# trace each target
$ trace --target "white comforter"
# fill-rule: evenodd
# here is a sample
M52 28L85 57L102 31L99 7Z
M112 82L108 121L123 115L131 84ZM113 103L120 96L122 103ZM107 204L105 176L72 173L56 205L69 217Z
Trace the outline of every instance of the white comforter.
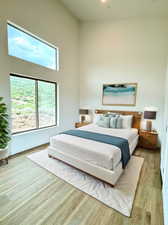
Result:
M121 152L119 148L115 146L90 140L85 139L69 135L64 134L60 134L60 135L55 136L50 139L50 145L58 151L64 153L71 155L72 155L77 158L80 159L87 161L90 163L112 170L118 165L121 160ZM110 135L115 136L127 139L130 147L130 153L131 155L134 149L131 145L134 142L138 135L138 130L136 129L115 129L98 127L98 126L94 124L91 124L78 129Z

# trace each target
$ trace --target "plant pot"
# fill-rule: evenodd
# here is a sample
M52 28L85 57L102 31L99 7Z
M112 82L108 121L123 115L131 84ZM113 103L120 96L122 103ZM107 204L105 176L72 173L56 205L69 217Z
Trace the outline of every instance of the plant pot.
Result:
M8 165L8 158L9 154L8 151L8 145L6 148L2 149L0 149L0 161L5 160Z
M8 147L7 147L3 149L0 148L0 152L7 151L8 149Z

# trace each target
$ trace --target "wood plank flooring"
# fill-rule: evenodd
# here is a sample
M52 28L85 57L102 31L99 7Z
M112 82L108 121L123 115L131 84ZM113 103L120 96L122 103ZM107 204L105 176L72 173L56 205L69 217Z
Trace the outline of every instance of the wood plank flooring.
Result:
M34 151L37 151L42 149L47 146L43 146L9 159L9 165L0 165L0 225L163 225L163 215L161 191L160 172L160 155L159 151L154 151L143 149L137 149L135 155L140 156L145 158L145 162L142 171L134 203L134 206L131 218L126 217L89 196L81 192L32 162L26 156Z

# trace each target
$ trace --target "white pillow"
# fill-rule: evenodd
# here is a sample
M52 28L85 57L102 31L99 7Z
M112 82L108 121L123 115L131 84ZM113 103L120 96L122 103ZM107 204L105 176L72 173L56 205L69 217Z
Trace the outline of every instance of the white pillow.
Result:
M122 128L125 129L131 129L132 127L132 125L133 115L121 115L122 120L123 118L122 124Z
M93 118L93 124L96 124L100 119L102 115L105 115L103 114L98 114L94 113Z

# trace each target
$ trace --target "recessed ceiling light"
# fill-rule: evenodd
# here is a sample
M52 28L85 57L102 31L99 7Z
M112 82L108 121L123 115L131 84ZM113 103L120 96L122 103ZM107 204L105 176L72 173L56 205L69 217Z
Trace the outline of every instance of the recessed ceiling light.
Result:
M101 0L102 3L106 3L108 1L106 0Z

